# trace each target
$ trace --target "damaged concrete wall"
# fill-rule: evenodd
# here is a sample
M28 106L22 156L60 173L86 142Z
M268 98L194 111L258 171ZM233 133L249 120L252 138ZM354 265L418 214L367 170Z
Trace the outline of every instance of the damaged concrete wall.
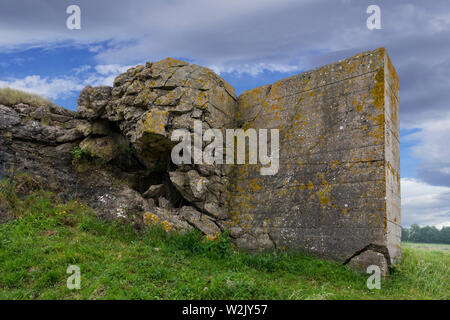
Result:
M367 250L382 253L390 264L400 257L400 212L398 78L385 50L378 49L261 87L243 93L239 98L236 118L243 128L278 128L280 132L280 170L275 176L260 176L259 165L236 166L230 191L230 225L239 246L251 249L260 248L301 248L313 253L345 262Z
M355 57L245 92L238 98L231 87L221 78L208 69L169 58L130 69L116 78L113 87L86 87L80 94L77 113L62 108L21 104L0 105L0 174L7 175L16 170L28 171L45 181L49 188L57 191L64 197L77 197L87 202L104 218L126 218L138 228L154 223L163 223L167 230L197 228L210 237L227 229L237 245L243 249L262 250L271 248L302 249L322 256L357 265L385 257L387 265L400 257L400 217L398 79L384 48ZM276 175L261 176L258 165L220 165L190 164L176 165L170 161L170 153L175 143L169 139L175 129L187 129L192 135L195 120L201 121L203 129L249 128L280 129L280 169ZM90 161L73 161L74 149Z
M80 198L94 208L99 216L110 219L120 218L129 220L137 228L154 223L163 224L168 230L196 228L208 235L213 236L224 231L223 223L227 216L225 193L228 181L225 166L196 164L176 166L170 160L170 152L175 143L169 139L174 129L185 129L193 134L193 124L195 120L201 121L203 129L234 127L234 116L237 99L232 88L222 79L206 68L168 58L161 61L132 68L115 79L113 87L87 87L83 89L78 100L78 112L69 111L57 106L44 106L23 104L5 105L0 104L0 174L6 176L21 171L30 173L48 188L56 191L64 198ZM81 159L74 159L74 150Z

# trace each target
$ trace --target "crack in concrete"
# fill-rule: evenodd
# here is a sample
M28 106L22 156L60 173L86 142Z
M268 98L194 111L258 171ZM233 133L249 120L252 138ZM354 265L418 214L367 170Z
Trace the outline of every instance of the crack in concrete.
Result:
M379 245L375 244L370 244L355 252L354 254L344 261L343 265L345 265L349 263L352 259L358 256L364 252L370 250L375 252L380 253L384 256L389 267L391 265L391 261L390 257L389 252L386 246Z

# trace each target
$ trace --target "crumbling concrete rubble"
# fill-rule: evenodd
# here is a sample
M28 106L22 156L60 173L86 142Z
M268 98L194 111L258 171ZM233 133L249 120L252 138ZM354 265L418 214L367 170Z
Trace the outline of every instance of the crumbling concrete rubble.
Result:
M383 271L400 258L400 224L398 82L395 71L384 49L378 49L246 92L237 97L232 87L209 69L170 58L132 68L117 77L112 87L86 87L81 91L76 112L53 106L33 106L21 103L13 105L0 105L0 176L7 176L16 171L27 171L65 198L79 198L94 208L98 215L107 219L129 219L138 229L154 223L163 223L168 231L195 228L207 235L214 235L227 230L238 247L249 250L286 249L302 249L322 257L338 260L362 270L370 263L382 264ZM201 121L203 130L233 128L280 129L280 171L275 175L260 176L260 165L190 164L175 165L170 159L171 150L177 142L170 139L175 129L185 129L194 135L194 121Z

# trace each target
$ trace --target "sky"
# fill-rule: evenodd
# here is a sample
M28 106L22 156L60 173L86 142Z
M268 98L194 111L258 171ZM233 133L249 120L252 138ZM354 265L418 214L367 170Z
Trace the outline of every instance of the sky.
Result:
M112 85L114 78L132 66L171 57L211 68L233 86L238 93L257 86L272 83L280 79L378 47L385 47L399 75L400 82L402 223L404 227L416 223L420 225L450 226L450 4L448 0L423 1L381 0L225 0L133 0L127 1L105 0L2 0L0 4L0 87L10 87L38 93L69 109L75 110L79 91L87 85ZM381 10L381 29L369 30L366 25L368 5L378 5ZM70 15L66 11L70 5L79 5L82 29L67 29L66 22Z

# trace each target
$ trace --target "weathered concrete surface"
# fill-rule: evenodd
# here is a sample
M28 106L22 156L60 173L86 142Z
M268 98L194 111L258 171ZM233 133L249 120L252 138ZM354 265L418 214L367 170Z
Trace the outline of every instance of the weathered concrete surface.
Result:
M350 260L349 265L352 269L362 272L366 272L368 266L374 265L379 267L381 277L382 276L386 276L389 271L388 265L385 257L381 252L376 251L370 250L363 251L361 254L357 255Z
M59 107L0 104L0 177L15 171L28 171L66 198L77 197L91 205L101 217L129 219L138 226L161 222L167 230L195 228L210 236L228 229L238 247L251 250L280 249L302 249L321 256L360 266L366 261L378 261L381 253L388 265L400 258L400 250L399 119L398 80L394 69L384 49L378 49L243 93L238 99L225 81L208 69L169 58L130 69L116 78L113 87L86 87L80 94L77 113ZM174 129L185 129L193 135L193 123L200 120L204 129L249 128L280 129L280 169L276 175L261 176L258 165L214 165L192 164L174 165L170 160L170 152L175 143L169 139ZM74 161L73 150L80 155L88 155L90 162ZM3 213L8 209L0 206Z
M243 128L278 128L280 132L280 170L275 176L261 176L259 172L260 165L236 166L230 189L230 227L238 245L249 249L284 248L293 249L300 248L319 255L345 262L362 249L374 245L391 263L400 258L400 215L398 78L385 50L382 48L282 80L275 83L245 92L239 97L236 119Z
M48 106L0 103L0 177L13 175L17 172L28 172L65 198L78 198L87 203L102 217L128 219L139 228L144 224L160 223L168 230L196 228L211 237L225 230L222 227L227 216L225 192L227 188L226 166L194 164L178 166L170 162L170 152L175 143L170 138L174 129L185 129L193 136L193 121L200 120L204 131L210 128L223 129L234 126L234 117L237 99L232 88L222 79L207 68L168 58L161 61L137 66L120 75L115 79L113 87L87 87L83 89L78 100L77 112L69 111L57 106ZM1 207L0 222L10 218L6 208ZM74 150L78 158L74 158Z

